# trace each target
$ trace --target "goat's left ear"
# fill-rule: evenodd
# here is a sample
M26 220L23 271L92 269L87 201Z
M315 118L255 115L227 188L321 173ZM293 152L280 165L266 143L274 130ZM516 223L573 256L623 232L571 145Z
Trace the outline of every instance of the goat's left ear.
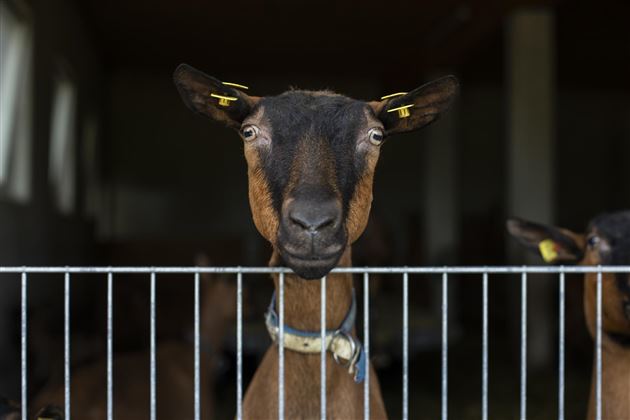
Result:
M243 121L251 112L253 108L260 98L249 96L232 84L227 84L196 69L186 64L180 64L174 72L174 82L185 104L196 113L213 119L233 128L238 129Z
M448 110L458 93L459 89L459 81L453 76L446 76L419 87L408 93L389 95L384 97L379 101L369 103L377 117L381 120L388 135L413 131L421 128L438 119L442 113Z
M584 257L585 241L584 236L573 232L567 229L535 223L530 221L514 218L507 221L506 226L509 233L514 238L522 245L529 250L538 254L548 263L578 263Z

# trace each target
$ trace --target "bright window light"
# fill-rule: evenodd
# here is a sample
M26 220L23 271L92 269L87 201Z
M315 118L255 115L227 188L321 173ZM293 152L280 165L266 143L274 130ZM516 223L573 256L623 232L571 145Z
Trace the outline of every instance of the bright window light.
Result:
M59 77L55 82L51 121L51 132L49 163L49 177L55 200L58 209L65 214L71 213L74 209L76 185L76 153L75 140L76 90L74 85L67 77Z
M0 0L0 193L21 201L27 200L30 194L31 166L31 95L32 91L31 70L32 51L31 32L30 28L22 18L4 1Z

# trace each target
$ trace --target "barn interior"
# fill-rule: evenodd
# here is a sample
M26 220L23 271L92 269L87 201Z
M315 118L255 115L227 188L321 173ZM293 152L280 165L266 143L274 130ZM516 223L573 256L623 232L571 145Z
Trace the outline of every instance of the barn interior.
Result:
M0 265L101 266L233 265L266 267L271 248L256 230L250 215L242 141L231 131L191 113L183 104L171 80L174 68L184 62L220 79L245 84L256 95L276 95L290 88L327 89L368 101L393 92L406 91L447 73L458 76L462 91L451 113L425 130L393 138L384 145L376 175L371 223L353 250L356 266L389 266L542 264L541 260L519 249L506 234L505 219L515 216L583 231L591 217L606 211L630 209L630 33L627 28L630 4L621 0L514 0L368 1L360 3L325 1L300 3L277 0L243 2L99 0L1 0ZM450 412L453 419L477 418L480 408L481 277L459 276L450 281ZM412 418L437 418L440 408L440 285L438 276L411 276L411 406ZM503 276L490 281L490 414L498 419L518 416L520 277ZM532 276L529 285L529 419L551 418L557 411L558 288L555 276ZM63 376L63 276L37 275L29 283L29 399ZM400 275L375 278L372 297L374 359L391 418L400 418L401 328L401 283ZM103 357L105 322L104 277L72 276L72 371ZM580 278L569 277L567 289L567 418L583 418L589 390L593 346L583 321ZM20 277L0 274L0 395L20 400ZM120 353L148 348L148 277L132 275L116 277L115 352ZM163 276L158 279L158 341L185 340L192 324L192 276ZM247 305L245 377L248 382L268 342L262 320L273 286L264 275L245 278ZM223 343L215 419L234 417L235 381L233 319Z

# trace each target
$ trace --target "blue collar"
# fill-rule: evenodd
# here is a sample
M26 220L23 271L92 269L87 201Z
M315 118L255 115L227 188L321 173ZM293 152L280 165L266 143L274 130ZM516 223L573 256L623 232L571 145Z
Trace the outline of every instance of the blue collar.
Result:
M364 381L367 363L363 347L358 339L352 336L352 330L356 319L357 307L355 292L353 288L351 306L346 316L340 326L334 330L327 330L326 333L327 338L334 339L337 337L348 340L351 346L354 350L353 355L346 365L351 373L354 372L354 379L356 383L360 383ZM269 307L265 315L267 327L274 342L276 342L276 332L279 326L279 318L275 309L276 305L276 296L274 291ZM322 336L320 331L304 331L292 328L285 324L284 329L285 334L307 339L316 339ZM335 361L339 364L341 364L340 360L335 353L333 353Z

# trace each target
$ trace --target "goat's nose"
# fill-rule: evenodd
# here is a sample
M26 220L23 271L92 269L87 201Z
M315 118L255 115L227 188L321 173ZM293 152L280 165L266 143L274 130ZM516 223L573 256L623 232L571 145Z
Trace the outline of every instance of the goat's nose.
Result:
M336 202L332 201L320 202L322 203L297 202L292 206L289 212L288 217L293 227L313 234L337 227L341 217L341 212L339 207Z

